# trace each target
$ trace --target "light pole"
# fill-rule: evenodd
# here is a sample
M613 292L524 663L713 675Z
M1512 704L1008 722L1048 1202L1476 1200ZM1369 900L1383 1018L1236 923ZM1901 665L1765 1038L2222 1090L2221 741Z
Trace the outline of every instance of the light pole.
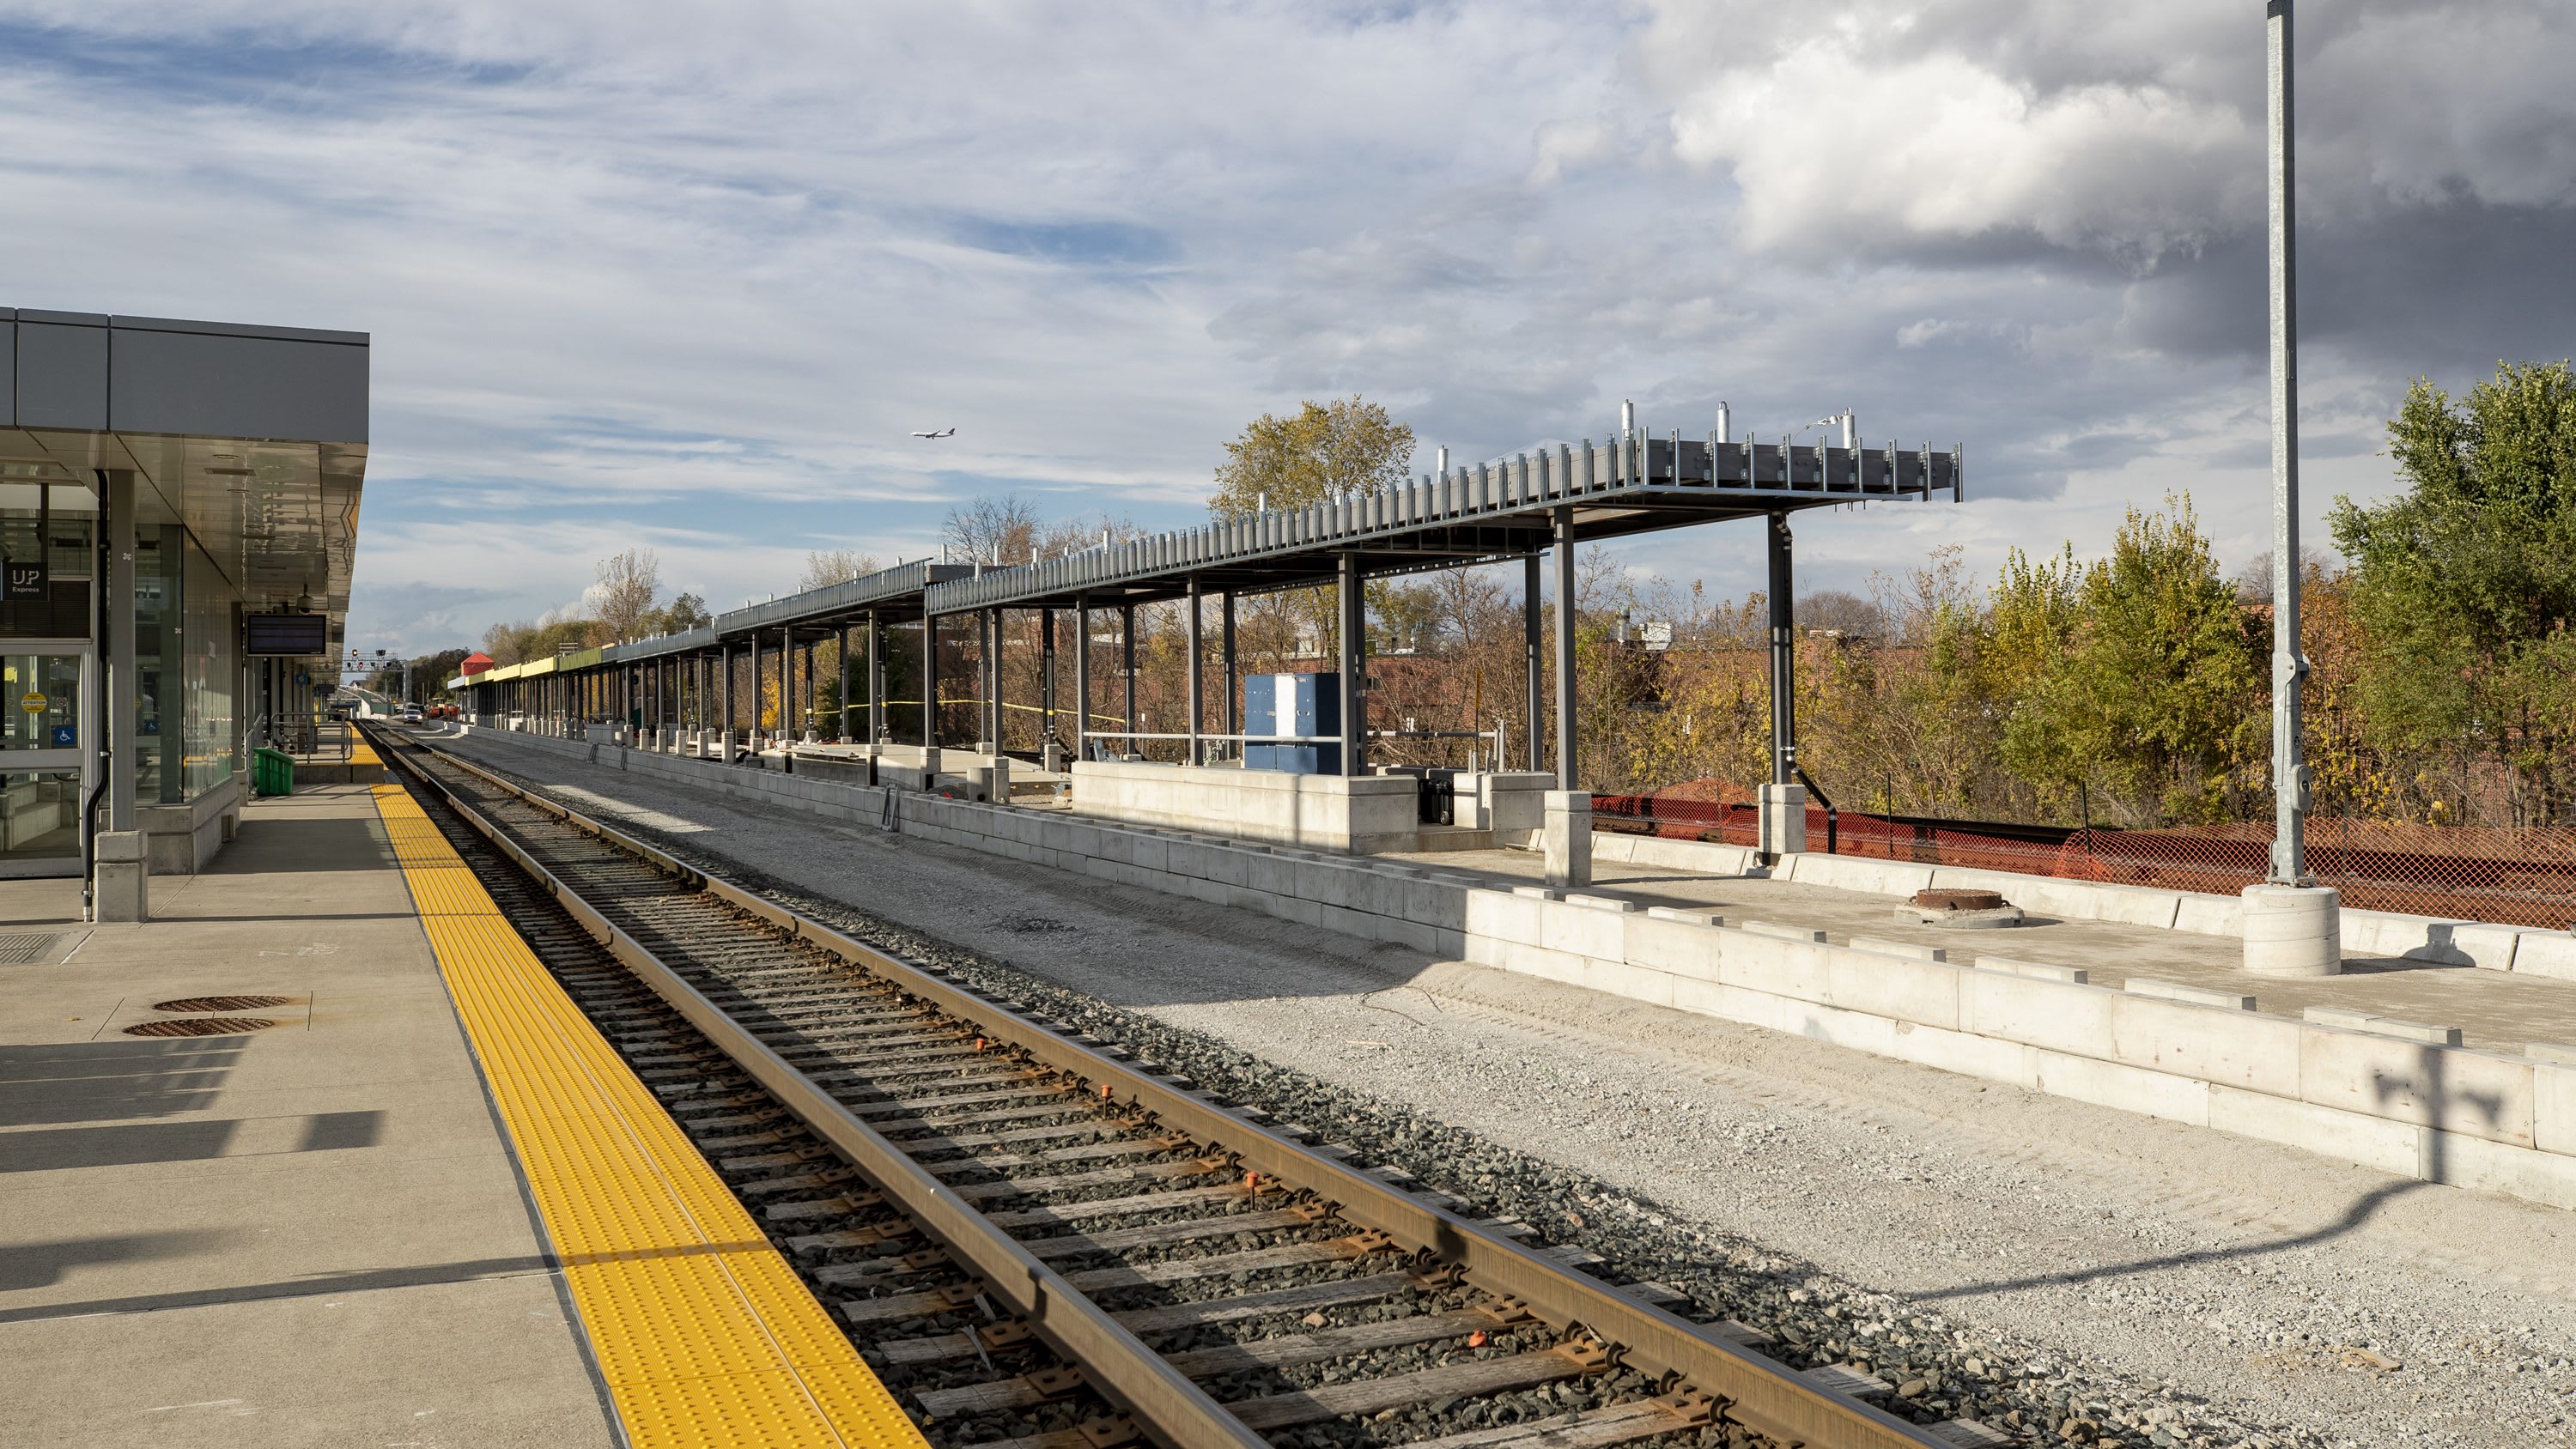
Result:
M2292 0L2266 0L2270 411L2273 508L2273 761L2276 825L2267 881L2244 890L2244 967L2253 974L2284 976L2333 975L2341 970L2338 893L2314 886L2305 868L2304 821L2310 793L2301 735L2301 689L2308 667L2301 650L2297 443Z

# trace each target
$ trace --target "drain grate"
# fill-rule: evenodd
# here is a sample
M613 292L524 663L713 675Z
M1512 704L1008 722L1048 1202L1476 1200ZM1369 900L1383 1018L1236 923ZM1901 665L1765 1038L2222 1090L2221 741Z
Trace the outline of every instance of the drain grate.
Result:
M273 1020L253 1017L192 1017L143 1023L123 1029L125 1034L141 1037L198 1037L251 1032L277 1025Z
M271 995L234 995L184 998L156 1003L151 1009L159 1012L180 1013L235 1012L277 1007L289 1004L293 998Z
M0 964L32 964L40 961L52 951L62 938L58 933L0 933Z

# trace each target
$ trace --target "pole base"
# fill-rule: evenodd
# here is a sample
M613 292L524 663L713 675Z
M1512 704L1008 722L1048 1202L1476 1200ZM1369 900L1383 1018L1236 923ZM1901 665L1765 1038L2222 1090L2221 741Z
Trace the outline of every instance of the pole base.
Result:
M2244 969L2251 975L2277 977L2320 977L2341 974L2339 894L2334 888L2287 886L2267 883L2248 886L2240 893L2243 904Z

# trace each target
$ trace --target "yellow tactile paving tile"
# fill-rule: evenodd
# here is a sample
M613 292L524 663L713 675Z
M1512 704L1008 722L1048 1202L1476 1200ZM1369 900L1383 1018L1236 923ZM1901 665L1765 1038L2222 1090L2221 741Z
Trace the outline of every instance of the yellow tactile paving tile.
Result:
M424 926L517 1151L628 1438L639 1449L669 1446L924 1446L926 1442L675 1123L546 972L419 806L398 786L373 791Z
M383 763L368 741L361 737L352 741L351 747L350 762L355 765L381 767Z

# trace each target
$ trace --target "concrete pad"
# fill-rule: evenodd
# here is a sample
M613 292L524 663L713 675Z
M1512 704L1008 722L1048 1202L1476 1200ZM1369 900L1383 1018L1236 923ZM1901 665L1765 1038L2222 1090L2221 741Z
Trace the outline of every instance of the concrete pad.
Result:
M65 964L15 968L0 1004L0 1260L0 1356L12 1369L0 1412L12 1442L99 1445L332 1445L441 1439L504 1445L609 1445L613 1436L578 1329L568 1323L550 1262L365 787L329 787L248 805L236 842L201 875L156 882L154 922L95 930ZM269 1030L217 1038L149 1039L122 1035L158 1001L198 994L284 994ZM0 920L43 918L53 882L0 882Z

